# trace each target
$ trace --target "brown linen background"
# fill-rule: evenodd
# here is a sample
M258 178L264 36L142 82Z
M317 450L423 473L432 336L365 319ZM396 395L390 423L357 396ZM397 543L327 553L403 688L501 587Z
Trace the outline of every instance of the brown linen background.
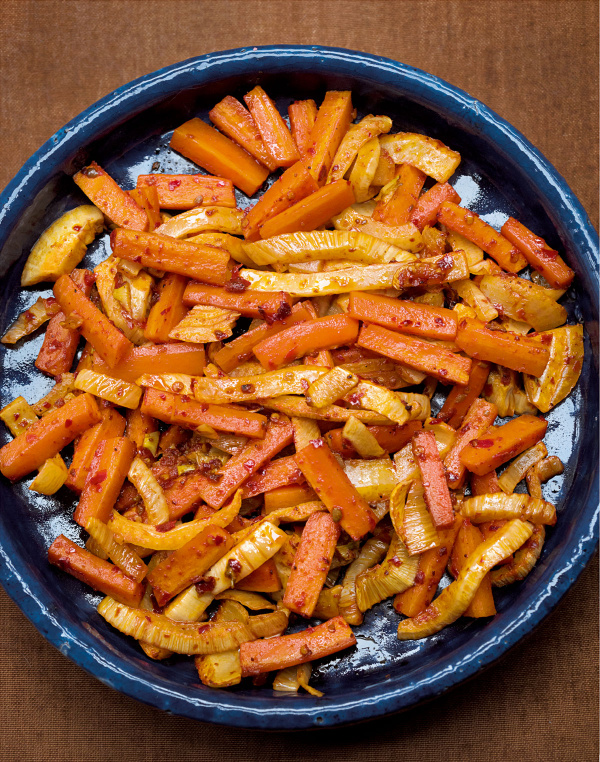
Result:
M340 46L387 56L424 69L464 89L487 104L523 132L563 174L598 227L598 6L596 1L465 1L249 0L196 1L3 0L0 12L0 187L4 186L29 156L62 125L100 97L129 80L166 65L206 52L255 44L298 43ZM0 644L0 758L6 762L21 761L214 760L357 760L385 762L403 756L421 760L505 762L518 757L529 761L598 760L597 563L595 559L552 616L532 636L486 673L426 706L398 716L347 729L298 734L269 734L219 728L173 717L114 692L83 672L47 643L0 588L0 618L3 634Z

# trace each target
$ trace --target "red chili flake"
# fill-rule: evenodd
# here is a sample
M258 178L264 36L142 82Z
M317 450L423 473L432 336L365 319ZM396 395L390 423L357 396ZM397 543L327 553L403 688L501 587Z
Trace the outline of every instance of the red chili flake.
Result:
M421 570L419 570L416 575L415 578L415 584L421 584L424 582L425 578L424 572Z
M476 439L471 442L473 447L480 448L488 448L493 446L495 440L489 439Z
M252 384L242 384L240 388L243 393L247 393L249 394L254 392L256 387Z
M236 559L234 558L230 558L227 564L227 565L235 575L242 571L242 566L240 562Z
M175 189L181 185L181 180L177 179L173 179L168 182L168 189L171 191L175 190Z
M54 403L55 408L59 408L65 405L65 400L61 398ZM65 426L69 427L71 425L72 421L68 419L69 420L65 421Z
M209 592L213 590L216 584L216 579L213 577L206 577L198 580L195 584L196 589L198 593L203 594L201 593Z
M155 527L158 532L166 532L174 528L176 524L176 521L169 521L164 523Z
M107 475L107 471L104 469L97 472L97 473L90 477L90 484L97 485L101 483L106 479Z
M208 631L210 630L210 625L207 624L199 626L197 630L199 634L203 634Z

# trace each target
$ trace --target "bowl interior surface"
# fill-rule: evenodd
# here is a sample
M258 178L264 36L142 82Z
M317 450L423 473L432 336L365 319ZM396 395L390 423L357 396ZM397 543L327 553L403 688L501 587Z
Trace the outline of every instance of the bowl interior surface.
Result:
M586 323L586 354L581 380L575 392L546 416L549 422L548 449L565 463L565 473L544 486L544 497L558 505L558 526L550 531L540 560L526 581L496 592L498 615L492 620L462 620L424 641L399 642L396 637L398 618L388 599L366 615L364 625L355 629L358 647L316 663L311 684L325 692L325 699L275 693L270 689L247 686L221 691L201 686L190 657L173 657L161 663L147 659L136 643L107 625L94 610L101 597L46 562L47 547L60 532L80 543L85 535L72 521L73 497L67 489L47 498L28 491L29 479L13 486L0 482L0 578L9 593L39 629L61 651L108 684L139 699L176 713L223 724L284 729L324 726L365 719L409 706L438 694L495 660L547 614L580 572L595 546L597 530L597 324L594 232L562 179L516 131L467 95L422 72L383 59L337 50L283 47L225 52L196 59L141 79L108 96L64 128L32 158L2 196L6 204L0 219L0 328L4 328L39 296L52 295L44 285L22 292L18 283L26 256L38 236L61 213L85 201L70 176L93 158L125 188L135 187L136 175L157 170L168 173L198 171L197 167L168 148L171 130L194 115L208 121L208 110L227 93L240 98L256 84L262 84L284 114L291 100L313 97L319 103L327 89L351 89L358 114L387 114L394 119L393 131L415 131L437 138L462 154L462 162L451 181L464 203L497 228L512 214L562 252L579 277L564 301L571 322ZM0 351L3 405L20 394L33 403L51 388L53 382L32 369L43 338L43 329L31 339ZM91 245L81 266L91 267L109 255L108 236L104 234ZM254 203L238 192L240 207ZM9 439L3 430L1 444Z

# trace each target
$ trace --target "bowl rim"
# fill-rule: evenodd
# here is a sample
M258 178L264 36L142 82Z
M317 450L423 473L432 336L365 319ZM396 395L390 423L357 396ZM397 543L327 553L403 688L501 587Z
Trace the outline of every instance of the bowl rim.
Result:
M462 123L467 122L519 165L535 185L545 203L544 208L554 225L561 228L577 253L587 291L598 291L598 236L582 206L561 175L522 134L484 104L458 88L433 75L391 59L335 47L299 45L269 45L213 52L159 69L119 87L77 115L47 141L29 158L0 195L0 250L6 242L32 197L46 184L60 164L93 139L174 92L224 76L244 72L250 75L260 73L261 66L280 73L288 69L330 72L333 65L337 74L375 79L381 86L400 85L407 96L429 106L438 106ZM598 542L598 475L596 470L585 505L580 514L581 531L567 566L555 569L550 583L537 600L530 600L518 618L475 651L466 643L444 659L444 667L409 685L372 686L342 699L302 697L283 703L271 696L258 698L254 707L233 693L213 691L206 698L176 693L124 668L117 656L101 652L92 632L76 634L64 628L49 607L44 588L21 563L10 537L0 538L0 583L33 624L52 645L102 682L138 700L179 715L203 721L239 727L285 730L327 727L370 719L405 709L434 698L492 664L535 628L555 607L589 562Z

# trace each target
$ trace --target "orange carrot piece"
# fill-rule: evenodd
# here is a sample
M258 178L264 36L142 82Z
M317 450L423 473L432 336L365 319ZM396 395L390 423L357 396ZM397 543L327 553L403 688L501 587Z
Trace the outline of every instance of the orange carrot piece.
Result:
M274 559L269 559L243 579L236 583L236 589L257 592L270 593L279 591L282 587Z
M159 199L156 187L152 186L143 186L129 192L135 194L134 198L140 207L144 209L148 218L148 232L152 232L162 224L162 216L161 216Z
M147 175L139 175L137 179L137 189L140 190L146 187L155 187L157 192L160 209L187 210L200 206L219 206L234 208L236 203L233 185L230 179L199 174L151 174Z
M426 178L425 173L409 164L401 164L396 173L396 184L392 196L386 201L379 201L373 213L373 219L392 225L402 225L409 222L418 200Z
M452 552L450 563L450 571L456 578L465 564L466 560L484 539L482 534L478 527L474 526L469 519L464 519L458 532ZM464 615L475 618L493 616L496 612L492 591L491 579L488 573L484 578Z
M373 531L376 524L376 518L368 503L357 491L322 438L312 441L294 456L307 481L330 512L334 520L355 540L359 540L366 534Z
M268 149L253 117L245 107L235 97L227 96L216 104L209 113L209 118L218 129L238 144L262 164L268 168L272 173L279 165Z
M230 257L228 253L218 248L190 242L155 233L147 233L118 229L111 234L111 245L114 255L140 264L144 266L172 272L204 282L216 285L224 285L231 279L228 265Z
M309 300L295 304L290 315L269 325L268 321L254 329L249 330L244 334L224 345L214 356L214 361L224 372L228 373L239 365L247 360L252 356L254 347L264 340L283 331L291 326L316 318L316 311Z
M260 234L263 239L282 234L303 231L311 231L328 222L330 218L339 213L355 202L354 192L349 181L340 179L323 187L274 217L267 220L260 228Z
M64 314L68 317L74 314L81 320L80 332L110 367L116 365L134 346L91 301L75 284L68 275L61 275L54 285L53 292L61 307Z
M548 425L546 420L536 416L525 414L513 419L501 426L486 431L479 437L468 444L460 454L460 459L469 471L481 476L494 469L516 456L543 439Z
M212 508L220 508L231 495L249 478L259 469L293 441L293 428L288 419L282 417L277 420L271 419L263 440L251 440L242 451L231 458L219 472L222 478L217 482L212 482L202 474L192 473L182 484L178 483L172 488L165 492L172 519L185 514L200 497Z
M75 328L69 328L64 325L66 317L62 311L52 317L48 323L43 342L34 365L44 373L54 376L70 371L76 353L80 338L80 332ZM72 281L88 298L96 277L91 271L85 269L75 269L70 274Z
M257 86L244 96L244 100L250 112L267 150L273 158L277 167L289 167L300 159L300 155L289 130L272 100L261 86Z
M434 377L445 383L467 384L471 367L471 360L450 351L442 347L374 325L364 325L361 330L357 342L359 346L375 351L396 361Z
M166 343L170 341L169 336L170 331L184 318L188 311L182 301L188 279L181 275L174 273L167 273L161 280L158 286L158 299L150 309L144 331L145 338L156 343Z
M454 512L442 461L440 457L435 437L431 431L422 430L415 433L412 439L412 447L413 455L421 473L425 502L436 528L450 526L454 521Z
M48 553L48 559L50 563L73 576L96 590L112 597L116 600L124 604L135 608L139 606L144 593L145 584L131 579L127 576L115 565L98 557L77 545L63 535L59 535L49 548Z
M340 528L329 513L318 512L311 515L305 523L293 563L282 604L292 611L306 618L311 618L328 573L340 533Z
M393 603L395 610L409 617L415 616L429 606L433 599L444 571L462 521L461 517L457 516L452 526L446 529L437 529L440 545L423 552L419 557L419 563L414 586L403 592L396 595Z
M445 201L450 201L456 204L460 203L461 199L459 195L449 183L436 183L419 198L410 216L410 221L421 231L427 226L434 226L437 220L437 213L441 204Z
M240 658L243 677L259 674L301 664L327 656L356 644L356 639L350 627L340 615L318 625L297 633L247 642L240 645Z
M256 474L244 483L242 497L245 498L252 497L280 487L284 487L296 483L300 483L304 481L304 477L297 464L293 455L276 459L261 469L261 473Z
M186 305L205 305L221 307L239 312L242 316L265 319L267 315L271 318L280 319L287 316L291 313L292 301L290 295L284 292L271 293L263 292L244 291L240 292L228 291L226 287L212 286L196 283L190 283L186 288L182 299Z
M161 562L149 573L147 578L152 587L154 595L159 606L163 606L177 594L197 581L234 545L230 534L224 529L216 525L209 525L192 539Z
M437 220L452 230L464 236L484 250L506 271L515 273L527 266L527 261L520 251L512 245L510 241L489 225L473 212L450 201L443 201L437 213Z
M90 469L93 458L98 447L103 440L123 436L126 422L124 418L112 408L103 408L100 412L102 417L101 421L84 432L75 445L73 458L65 484L68 487L78 494L82 491Z
M334 159L337 150L352 121L353 111L350 91L328 91L318 111L314 126L310 134L309 143L304 159L310 172L320 185L324 184Z
M444 459L444 465L449 488L454 490L462 488L466 475L466 468L460 459L460 454L471 441L481 436L493 424L498 412L496 405L478 397L472 404L461 427L458 431L456 441Z
M458 322L455 311L444 308L362 292L351 292L349 298L348 315L368 323L373 323L408 334L443 340L452 341L456 335Z
M549 349L545 344L546 338L551 339L549 334L542 336L542 341L513 332L488 329L482 322L468 318L459 319L457 334L455 341L458 347L471 357L475 359L493 362L513 370L523 372L538 377L543 374L549 359Z
M173 373L195 375L202 375L205 364L205 353L203 345L182 343L151 345L151 344L133 348L118 364L110 368L99 358L95 356L92 360L92 369L98 372L133 383L144 374L160 374Z
M101 420L100 410L93 396L87 393L73 398L62 406L53 410L29 426L16 437L0 448L0 472L11 481L19 479L40 467L47 459L52 457L87 429Z
M125 436L135 443L138 452L143 448L145 437L149 434L158 431L158 426L155 419L151 416L142 411L141 407L127 411L127 419Z
M148 229L148 218L146 213L127 192L120 188L117 183L95 162L91 164L75 174L73 180L83 192L112 222L120 227L143 231Z
M308 99L309 100L297 101L289 105L288 112L291 134L302 158L306 155L310 142L310 137L317 115L317 107L314 100Z
M253 196L267 178L269 171L238 145L198 118L194 118L177 128L174 132L169 146L214 175L230 179L233 184L249 196Z
M509 217L501 229L502 234L523 253L529 264L545 278L552 288L559 289L565 289L569 287L575 275L574 271L568 267L557 251L549 247L545 241L513 217Z
M253 348L253 352L261 364L268 370L276 369L308 354L318 351L355 343L358 335L359 322L345 315L335 315L327 317L319 318L294 325L262 341Z
M267 514L277 509L293 507L302 503L316 500L316 495L312 489L306 484L291 484L293 485L282 486L270 489L264 493L264 513Z
M501 492L496 471L492 470L482 475L478 475L473 473L470 474L470 480L471 492L474 496Z
M144 413L165 422L179 425L185 428L193 429L201 425L208 425L218 430L230 432L240 436L245 436L262 439L265 435L267 424L267 418L263 415L256 413L252 413L244 409L212 404L200 403L183 396L147 388L143 398L141 408Z
M410 441L414 433L422 428L422 421L410 421L403 425L370 425L366 427L375 438L382 449L389 453L396 453ZM354 449L343 437L343 428L338 428L325 433L324 438L331 450L340 454L345 458L358 458L358 454Z
M250 208L242 222L242 227L245 239L249 241L255 241L259 239L261 226L270 219L278 215L306 197L316 192L320 188L303 162L299 161L287 169L263 194L254 206Z
M116 502L136 452L135 444L124 436L102 440L96 451L87 476L74 517L75 522L84 528L90 518L95 517L100 521L106 523Z
M490 364L480 360L473 360L468 383L464 386L456 385L451 389L437 418L456 429L460 427L467 412L474 401L481 393L487 380L490 369Z

